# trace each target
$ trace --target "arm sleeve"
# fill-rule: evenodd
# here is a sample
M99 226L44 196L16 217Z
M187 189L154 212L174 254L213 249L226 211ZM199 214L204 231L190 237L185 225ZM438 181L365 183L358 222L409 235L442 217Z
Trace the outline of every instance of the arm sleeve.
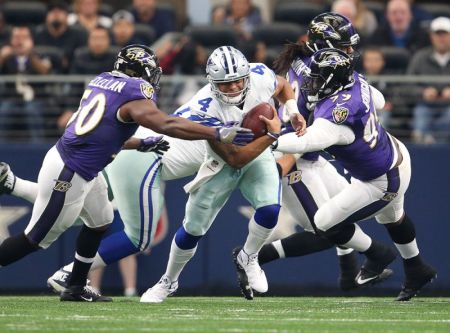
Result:
M298 138L295 133L291 133L281 136L278 140L277 152L278 151L285 153L302 153L322 150L333 145L343 145L352 143L355 138L353 131L348 127L344 125L338 125L324 119L319 118L308 128L306 134Z
M385 104L385 99L382 93L376 88L372 86L370 86L371 93L374 104L376 110L382 110Z

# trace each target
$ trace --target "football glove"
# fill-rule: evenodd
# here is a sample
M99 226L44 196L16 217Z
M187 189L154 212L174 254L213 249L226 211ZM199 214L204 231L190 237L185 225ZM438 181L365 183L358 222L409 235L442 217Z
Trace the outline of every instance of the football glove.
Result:
M144 139L141 139L140 144L137 150L141 152L154 152L159 155L163 155L170 147L169 142L163 139L163 135L159 135L161 136L150 136Z
M225 125L221 127L216 128L216 140L223 143L230 143L243 146L252 141L254 137L253 133L250 129L242 128L243 127Z

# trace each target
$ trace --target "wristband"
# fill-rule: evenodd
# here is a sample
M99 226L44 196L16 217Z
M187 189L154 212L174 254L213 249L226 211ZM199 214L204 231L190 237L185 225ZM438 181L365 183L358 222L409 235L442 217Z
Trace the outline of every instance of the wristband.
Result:
M277 140L279 138L280 134L280 133L269 132L265 133L270 137L274 139L275 140Z
M291 115L296 113L300 113L298 109L297 103L295 99L290 99L286 101L285 106L286 111L289 116L290 118L291 116Z

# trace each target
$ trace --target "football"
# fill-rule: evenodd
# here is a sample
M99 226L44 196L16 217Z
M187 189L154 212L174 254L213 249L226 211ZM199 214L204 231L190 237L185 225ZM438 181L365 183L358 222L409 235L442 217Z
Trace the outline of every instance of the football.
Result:
M266 134L267 132L266 124L261 120L259 118L260 114L261 115L269 119L273 119L273 112L274 108L271 104L263 102L259 104L254 107L248 112L244 116L241 126L245 128L251 129L255 136L254 137L255 139L260 137Z

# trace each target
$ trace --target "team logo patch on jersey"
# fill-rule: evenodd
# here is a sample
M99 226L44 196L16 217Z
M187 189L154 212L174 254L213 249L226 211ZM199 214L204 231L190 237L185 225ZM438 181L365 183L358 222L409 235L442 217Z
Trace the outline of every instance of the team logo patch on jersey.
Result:
M291 185L299 182L300 180L301 182L302 176L301 178L302 172L299 170L297 170L287 175L288 179L288 185Z
M340 124L344 122L348 117L349 113L349 111L347 108L340 106L338 106L334 108L332 112L333 120L336 122L334 123Z
M386 201L391 201L393 200L397 197L398 193L392 192L385 192L384 196L381 199L381 200Z
M141 92L145 98L146 97L148 99L152 99L154 94L154 89L152 85L148 83L141 83L140 86Z
M70 188L73 185L69 182L64 181L56 180L56 183L53 189L56 191L63 192L67 192Z

